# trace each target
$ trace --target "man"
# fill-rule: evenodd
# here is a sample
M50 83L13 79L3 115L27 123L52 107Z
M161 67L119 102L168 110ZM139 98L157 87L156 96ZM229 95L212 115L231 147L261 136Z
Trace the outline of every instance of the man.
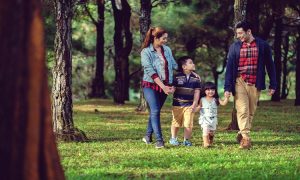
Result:
M270 96L274 94L276 87L275 66L272 57L271 49L267 42L259 38L252 35L250 23L242 21L237 23L235 27L236 31L236 35L238 40L231 45L227 56L228 60L225 76L224 95L229 96L231 92L235 97L235 103L237 111L237 118L240 131L239 130L237 138L240 144L240 148L245 149L249 149L251 146L250 131L254 114L256 109L260 93L260 91L266 89L265 80L266 68L270 81L269 91L268 93Z

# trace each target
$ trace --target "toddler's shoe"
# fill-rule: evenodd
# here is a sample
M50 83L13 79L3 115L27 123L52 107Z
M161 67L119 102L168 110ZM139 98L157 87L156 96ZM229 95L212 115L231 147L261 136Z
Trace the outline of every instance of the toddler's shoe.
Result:
M210 133L209 133L208 137L209 141L209 144L212 145L213 143L214 138L214 134Z
M169 143L174 146L178 146L180 144L177 139L178 138L170 138Z

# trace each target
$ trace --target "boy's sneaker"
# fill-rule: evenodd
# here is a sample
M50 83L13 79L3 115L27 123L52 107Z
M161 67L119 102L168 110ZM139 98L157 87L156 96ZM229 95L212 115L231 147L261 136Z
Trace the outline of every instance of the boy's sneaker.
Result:
M169 143L174 146L178 146L180 144L177 139L178 138L170 138Z
M156 147L157 149L164 148L164 142L163 141L159 141L156 143Z
M144 141L142 142L145 142L147 144L151 144L152 140L152 139L151 135L150 137L148 136L144 136L142 140Z
M182 144L185 146L192 146L192 143L188 140L184 140Z

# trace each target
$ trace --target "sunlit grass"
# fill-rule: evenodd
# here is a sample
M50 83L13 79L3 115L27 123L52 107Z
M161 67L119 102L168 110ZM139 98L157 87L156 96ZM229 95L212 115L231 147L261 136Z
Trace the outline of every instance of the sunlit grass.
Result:
M59 147L62 163L65 170L66 178L71 179L157 179L161 178L166 179L300 179L300 155L299 151L300 139L300 107L293 107L293 101L288 100L277 103L266 101L262 101L254 119L253 130L251 134L254 147L250 150L239 150L235 140L236 133L224 131L230 121L232 103L225 107L220 107L218 131L216 135L214 148L208 149L202 148L201 132L195 116L192 142L194 146L190 147L172 147L167 143L165 149L156 150L154 144L146 145L141 140L145 132L148 114L135 112L136 104L132 103L121 106L114 105L110 100L89 100L74 103L74 117L75 125L86 133L91 141L83 143L59 143ZM164 138L167 142L170 135L171 105L167 102L162 111L162 126Z

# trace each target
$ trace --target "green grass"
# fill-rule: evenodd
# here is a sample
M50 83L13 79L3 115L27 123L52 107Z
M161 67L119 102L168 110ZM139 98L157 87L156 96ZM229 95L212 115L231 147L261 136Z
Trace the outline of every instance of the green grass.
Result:
M293 100L286 100L278 103L262 101L254 119L253 130L251 134L253 145L252 150L239 150L235 140L236 132L229 132L224 130L230 121L232 103L219 109L219 124L215 140L215 147L207 150L202 147L201 133L197 118L194 119L194 128L192 141L194 146L190 147L172 147L167 143L165 149L155 149L154 144L146 145L141 140L145 132L148 117L147 113L138 113L134 111L137 104L130 104L122 106L114 105L110 100L90 100L74 103L74 117L75 125L86 133L91 141L83 143L67 143L59 142L59 150L66 177L70 179L182 179L300 179L300 133L300 107L293 107ZM165 103L161 116L164 139L168 141L170 135L171 109L170 103ZM182 130L179 135L182 137Z

